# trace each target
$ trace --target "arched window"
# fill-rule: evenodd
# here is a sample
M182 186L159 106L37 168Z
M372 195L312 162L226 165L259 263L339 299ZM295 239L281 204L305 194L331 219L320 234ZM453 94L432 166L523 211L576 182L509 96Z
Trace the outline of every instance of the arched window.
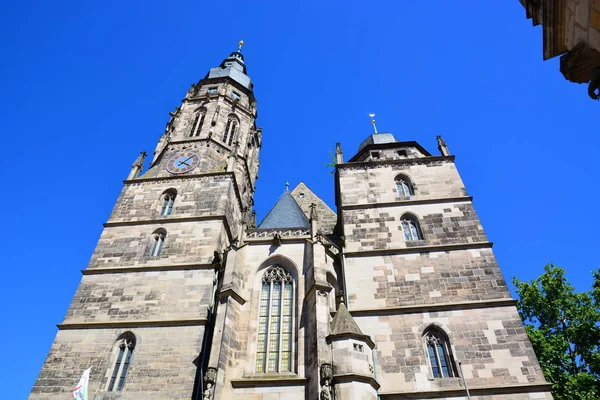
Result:
M190 132L189 137L200 136L201 131L204 121L206 113L206 109L202 108L202 109L198 110L195 117L194 121L192 125L192 128Z
M278 265L267 269L262 279L262 287L260 296L258 334L257 340L256 373L271 373L292 372L293 321L294 297L294 281L290 273Z
M119 336L119 338L115 344L115 352L116 354L107 388L108 391L122 391L124 386L126 377L128 372L136 342L135 336L131 332L127 332Z
M154 232L152 236L152 243L151 256L160 256L162 253L163 248L165 239L166 237L166 231L163 229L159 229Z
M434 327L430 327L424 332L423 337L431 371L433 378L439 378L454 377L458 376L456 370L454 363L448 338L445 333L438 328Z
M413 186L409 178L403 175L398 175L395 179L396 188L398 196L405 197L409 196L414 195L414 191Z
M423 238L419 226L417 219L413 215L406 214L401 217L401 228L403 232L405 240L408 241L422 240Z
M169 189L163 193L163 198L161 210L160 214L164 216L170 215L172 213L173 209L174 202L176 197L176 191L174 190Z
M238 121L235 116L231 116L228 118L223 138L223 142L230 146L232 145L234 137L235 137L237 131L238 125Z

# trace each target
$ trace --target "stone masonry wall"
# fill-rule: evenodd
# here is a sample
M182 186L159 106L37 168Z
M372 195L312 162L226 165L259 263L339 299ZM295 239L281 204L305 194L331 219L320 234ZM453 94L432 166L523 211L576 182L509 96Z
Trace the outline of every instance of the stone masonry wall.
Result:
M196 371L194 362L200 351L204 327L200 326L142 328L130 329L136 337L136 343L123 392L105 392L109 371L112 367L115 341L126 330L120 329L63 330L58 333L30 396L29 400L62 400L69 397L85 369L92 367L89 387L90 399L99 400L117 399L122 400L157 399L189 399L192 392Z
M416 204L404 206L400 203L395 207L367 208L353 209L344 211L344 232L346 236L346 252L389 249L395 249L411 247L488 242L485 234L473 207L469 201L438 204ZM422 240L410 241L405 241L400 219L407 213L417 217L422 235Z
M504 280L490 248L445 252L435 252L363 257L348 257L346 264L346 280L350 309L382 309L393 307L475 301L494 299L507 299L511 298Z
M434 161L436 162L420 163L392 164L388 163L372 165L369 169L344 167L340 169L339 177L340 181L341 199L343 206L351 205L396 202L404 200L421 200L465 196L466 190L454 164L449 161ZM400 197L396 191L395 178L399 174L408 177L414 186L415 194L409 197Z
M172 320L205 318L212 291L212 283L214 274L213 270L190 270L188 271L161 271L92 275L84 275L63 322L67 323L151 320Z
M146 225L107 227L103 231L89 263L88 269L130 266L158 266L195 263L200 264L206 264L212 261L214 249L222 248L227 241L222 222L217 220L207 221L182 222L159 225ZM153 243L152 233L158 228L164 228L167 232L161 256L150 256Z
M464 375L470 387L543 382L543 375L540 369L520 318L514 306L405 314L354 317L364 334L370 335L376 342L378 382L382 385L381 392L432 390L444 388L460 388L461 384L459 378L432 379L428 365L422 335L424 329L433 323L441 326L448 334L454 357L457 362L462 361Z
M164 180L156 182L133 183L125 185L114 208L108 222L119 222L142 221L152 219L159 221L176 218L218 215L225 215L228 202L235 203L235 197L231 197L231 178L227 176L187 178ZM164 216L160 215L163 202L162 194L169 189L176 189L177 195L171 215Z
M588 47L592 48L600 52L600 0L568 0L566 3L566 15L567 23L566 40L568 48L572 48L581 42L587 43Z

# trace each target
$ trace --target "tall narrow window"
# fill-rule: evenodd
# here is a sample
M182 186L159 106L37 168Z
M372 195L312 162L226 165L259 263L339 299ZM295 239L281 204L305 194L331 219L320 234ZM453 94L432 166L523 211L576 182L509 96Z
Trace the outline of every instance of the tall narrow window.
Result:
M153 233L152 243L151 256L160 256L162 253L163 248L166 235L166 233L164 230L160 230Z
M161 215L166 216L171 214L173 210L173 207L176 196L175 192L171 190L167 191L163 194L163 200L161 210Z
M414 192L413 187L409 179L402 175L398 175L395 179L397 194L402 197L414 195Z
M124 387L131 360L135 346L135 337L130 331L120 336L116 343L116 357L109 380L107 388L108 391L122 391Z
M233 117L229 117L226 126L225 131L223 137L223 142L230 146L232 145L234 138L235 137L238 125L238 121Z
M203 124L205 118L206 112L205 110L200 110L196 115L192 126L192 130L190 132L189 137L200 136L201 131Z
M259 309L259 322L257 342L256 373L269 373L292 372L292 366L294 289L294 282L292 276L280 266L270 267L263 277Z
M422 235L421 235L418 223L415 217L408 215L403 215L401 218L401 228L403 232L405 240L408 241L422 240Z
M429 328L424 334L424 339L432 375L435 378L457 377L457 376L447 336L437 328Z

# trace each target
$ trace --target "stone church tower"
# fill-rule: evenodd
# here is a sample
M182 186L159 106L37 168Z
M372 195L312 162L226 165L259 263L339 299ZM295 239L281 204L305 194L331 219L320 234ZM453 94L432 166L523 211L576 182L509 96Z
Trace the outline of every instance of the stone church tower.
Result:
M240 47L189 90L181 106L176 108L153 154L149 169L143 172L144 152L135 162L88 265L32 391L29 399L67 399L83 371L91 367L88 398L97 400L120 399L425 399L552 399L548 388L486 237L445 143L438 137L440 156L433 156L416 142L399 142L389 133L374 133L360 145L357 154L345 162L338 144L335 180L337 214L303 183L284 193L257 227L252 209L263 132L256 125L256 103Z

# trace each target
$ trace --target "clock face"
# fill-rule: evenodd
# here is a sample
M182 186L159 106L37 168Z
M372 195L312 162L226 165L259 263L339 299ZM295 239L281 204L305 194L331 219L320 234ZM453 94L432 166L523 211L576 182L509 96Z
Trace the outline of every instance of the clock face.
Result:
M188 172L194 169L199 165L201 160L200 155L196 153L191 151L185 152L180 152L174 155L167 163L166 167L167 171L173 174L183 174Z

